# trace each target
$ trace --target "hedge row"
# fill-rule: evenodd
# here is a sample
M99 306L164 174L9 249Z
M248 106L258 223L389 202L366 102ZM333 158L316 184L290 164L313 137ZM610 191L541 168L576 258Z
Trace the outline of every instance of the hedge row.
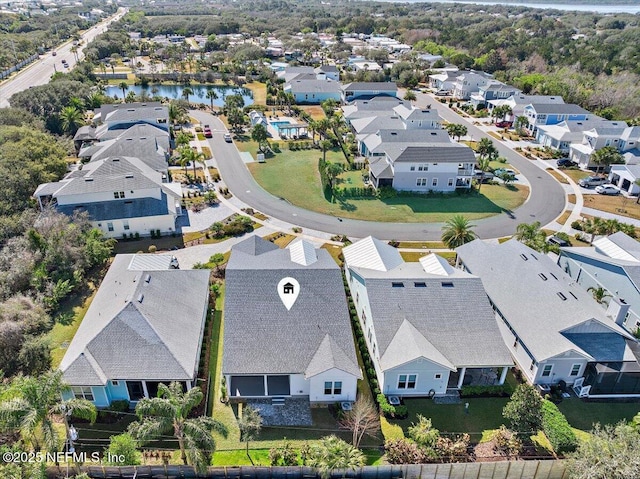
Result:
M509 397L513 391L513 388L507 384L502 385L484 386L462 386L460 393L461 397Z
M562 453L571 452L575 450L577 446L577 439L572 429L565 416L560 411L555 404L548 400L544 400L542 404L542 423L543 431L549 440L553 448L556 453Z

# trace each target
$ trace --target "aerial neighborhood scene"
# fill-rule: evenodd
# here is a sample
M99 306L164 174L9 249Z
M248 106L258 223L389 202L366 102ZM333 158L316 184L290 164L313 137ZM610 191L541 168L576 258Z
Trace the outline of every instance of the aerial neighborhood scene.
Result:
M0 1L0 191L0 477L15 479L75 478L360 479L640 479L640 1L634 0L329 0L43 0Z

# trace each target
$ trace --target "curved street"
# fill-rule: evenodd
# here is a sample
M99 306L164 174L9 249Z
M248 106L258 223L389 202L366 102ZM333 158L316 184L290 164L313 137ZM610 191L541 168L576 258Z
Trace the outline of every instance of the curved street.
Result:
M359 238L371 235L381 239L412 240L440 240L443 223L399 223L377 222L340 218L311 211L298 207L265 191L255 180L242 160L235 145L224 141L225 126L216 116L200 111L191 111L190 115L202 123L210 125L214 135L209 141L210 148L217 162L220 173L229 190L241 201L267 215L298 226L324 232ZM525 203L513 212L506 212L493 217L474 221L476 234L485 239L513 235L518 224L539 221L543 226L551 222L564 211L566 200L564 190L556 180L535 164L499 142L494 141L501 155L525 176L531 187L531 194ZM432 105L445 120L466 125L471 136L476 140L485 137L494 139L428 95L418 94L417 106Z

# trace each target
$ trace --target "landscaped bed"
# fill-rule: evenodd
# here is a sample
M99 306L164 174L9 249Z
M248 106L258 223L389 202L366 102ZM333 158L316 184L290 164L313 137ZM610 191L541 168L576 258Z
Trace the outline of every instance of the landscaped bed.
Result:
M326 199L320 185L320 175L318 169L318 160L323 154L317 150L305 150L292 152L284 149L280 153L263 164L253 163L247 165L259 184L271 193L305 209L340 217L377 221L396 222L443 222L450 218L451 214L460 213L472 220L500 214L505 210L514 210L525 201L529 193L529 188L523 185L482 185L481 193L438 195L402 195L384 200L372 197L364 198L340 198L330 201ZM343 175L346 181L338 186L362 186L357 184L362 175L362 171L350 171ZM344 157L339 151L327 151L327 161L346 163Z

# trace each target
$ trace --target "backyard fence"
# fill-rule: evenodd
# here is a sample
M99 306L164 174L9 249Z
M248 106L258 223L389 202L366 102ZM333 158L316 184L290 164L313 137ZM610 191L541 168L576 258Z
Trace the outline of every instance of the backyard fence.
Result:
M333 470L330 475L330 479L549 479L568 479L568 474L565 462L558 460L534 461L511 461L468 463L379 466L369 466L351 470ZM81 467L51 467L47 469L47 478L58 479L84 472L94 479L151 479L195 478L222 479L320 479L320 475L315 469L307 467L264 467L254 466L209 468L205 474L198 475L191 466L132 466L110 467L93 466Z

